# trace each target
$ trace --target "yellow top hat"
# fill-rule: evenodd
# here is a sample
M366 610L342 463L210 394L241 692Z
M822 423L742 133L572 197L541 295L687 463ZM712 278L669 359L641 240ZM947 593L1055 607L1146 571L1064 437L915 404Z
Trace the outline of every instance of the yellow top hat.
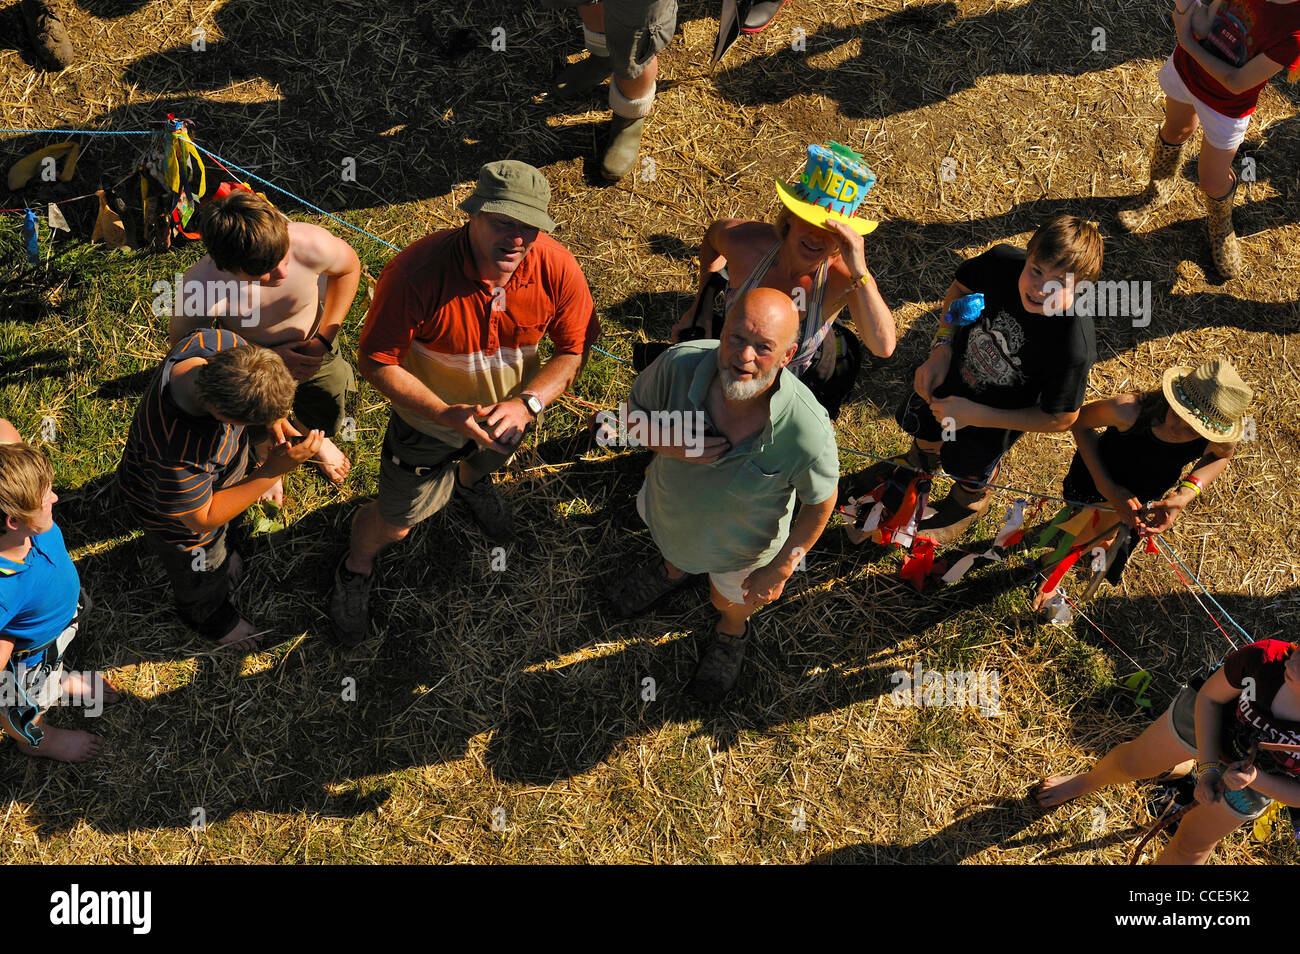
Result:
M856 216L856 211L867 191L874 185L876 178L859 154L836 142L808 147L808 157L803 174L793 186L779 179L776 183L777 194L786 207L796 215L815 226L822 227L829 218L839 221L863 235L869 234L878 226L878 222Z

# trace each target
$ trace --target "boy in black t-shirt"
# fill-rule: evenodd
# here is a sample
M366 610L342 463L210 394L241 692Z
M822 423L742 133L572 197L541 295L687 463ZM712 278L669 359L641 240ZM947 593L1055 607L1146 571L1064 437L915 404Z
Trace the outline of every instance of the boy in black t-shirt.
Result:
M1079 218L1061 215L1037 229L1024 251L1001 244L962 264L944 300L943 313L958 297L977 292L984 296L984 310L974 322L964 327L942 329L933 342L930 356L914 373L914 390L897 410L896 421L916 439L906 458L908 464L933 473L942 467L956 482L949 494L920 525L920 531L940 544L952 543L987 508L991 494L985 485L994 479L1002 456L1025 431L1062 432L1070 429L1083 402L1090 368L1097 358L1092 317L1070 315L1074 290L1081 282L1095 282L1101 271L1104 244L1095 227Z

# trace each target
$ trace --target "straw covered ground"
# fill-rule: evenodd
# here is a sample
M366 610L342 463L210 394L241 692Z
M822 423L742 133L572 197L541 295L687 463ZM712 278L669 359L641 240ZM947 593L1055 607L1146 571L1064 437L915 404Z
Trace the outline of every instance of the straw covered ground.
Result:
M1042 816L1023 797L1040 775L1078 769L1139 730L1229 645L1160 556L1137 555L1122 587L1106 591L1071 628L1040 627L1031 619L1023 573L995 566L957 587L920 596L896 576L900 556L849 546L836 518L780 602L759 614L759 636L733 699L713 711L689 702L683 689L714 618L699 588L632 623L615 623L603 602L608 581L651 548L632 504L646 456L592 447L580 405L561 401L503 479L523 531L503 568L458 503L384 558L375 597L377 638L347 654L325 639L328 582L356 505L373 492L387 402L364 384L355 404L357 465L341 493L308 472L291 475L284 512L251 513L241 524L249 573L238 600L284 641L247 659L207 650L175 622L162 577L124 513L112 478L131 415L167 338L149 289L198 258L195 246L159 256L86 245L93 202L67 205L75 239L52 246L42 226L43 266L23 265L14 215L0 217L0 412L46 449L58 473L56 514L96 604L69 659L73 668L107 668L132 698L92 722L108 741L100 761L75 767L44 764L0 745L7 808L0 823L0 858L13 862L714 862L1123 863L1147 816L1144 790L1129 785ZM883 454L903 447L891 415L927 345L956 264L998 242L1022 243L1045 216L1065 209L1097 220L1108 240L1105 277L1152 283L1151 324L1101 318L1090 397L1155 386L1164 368L1227 354L1256 389L1255 438L1169 537L1181 557L1250 634L1290 636L1300 609L1296 467L1300 439L1295 242L1300 235L1294 87L1269 85L1242 151L1255 172L1238 215L1247 275L1224 285L1212 274L1193 182L1144 235L1124 236L1112 226L1118 201L1139 188L1160 103L1155 72L1175 42L1164 3L793 0L769 32L742 40L710 76L717 4L683 0L638 175L610 188L595 182L603 95L569 112L540 96L561 59L581 47L576 18L505 0L464 3L65 1L79 63L61 74L41 73L22 49L0 49L0 124L7 128L141 129L170 113L193 118L199 143L398 246L453 223L481 162L512 156L542 167L552 183L556 233L585 267L605 328L600 347L625 358L636 340L662 339L694 287L698 239L714 217L773 214L773 178L798 172L807 143L835 139L862 152L880 178L865 206L883 225L868 240L868 261L898 319L901 346L890 361L870 360L838 428L842 446ZM894 705L890 673L924 669L997 671L1000 711ZM73 182L28 193L29 202L79 194L130 174L141 139L81 136L87 148ZM1059 494L1070 438L1030 436L1012 454L1001 478L1012 486ZM1263 842L1240 830L1215 853L1216 862L1295 863L1288 824ZM596 354L574 391L584 401L612 407L632 382L627 366ZM375 276L393 252L272 192L282 209L349 237ZM1147 709L1119 682L1140 667L1154 674ZM53 140L17 133L0 146L5 163ZM359 297L345 331L350 354L366 305ZM985 539L1012 498L1003 493L980 528ZM0 15L19 28L16 2ZM844 453L846 474L865 461Z

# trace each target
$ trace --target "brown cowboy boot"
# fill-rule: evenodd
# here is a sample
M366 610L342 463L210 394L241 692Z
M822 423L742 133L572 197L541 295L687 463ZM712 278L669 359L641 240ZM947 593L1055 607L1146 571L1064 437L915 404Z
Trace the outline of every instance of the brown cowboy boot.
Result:
M893 475L899 465L904 465L926 473L935 474L941 471L940 453L923 451L914 439L910 448L903 454L887 460L878 461L851 478L851 483L855 493L869 493L884 480Z
M1240 275L1242 264L1239 245L1233 224L1232 214L1239 181L1234 172L1232 186L1225 195L1216 199L1204 193L1208 216L1208 235L1214 264L1220 275L1227 281Z
M28 35L38 58L45 67L52 71L61 70L72 64L74 57L73 47L66 30L52 4L52 0L21 0L21 11Z
M1117 216L1120 227L1129 232L1136 231L1156 212L1165 207L1171 200L1176 188L1176 178L1180 167L1184 143L1173 145L1166 143L1157 129L1151 157L1149 182L1145 190L1136 197L1136 205L1120 211Z
M918 527L918 535L933 539L938 546L945 546L954 542L987 510L993 494L987 487L968 488L961 483L955 483L947 496L935 506L933 515L921 521Z

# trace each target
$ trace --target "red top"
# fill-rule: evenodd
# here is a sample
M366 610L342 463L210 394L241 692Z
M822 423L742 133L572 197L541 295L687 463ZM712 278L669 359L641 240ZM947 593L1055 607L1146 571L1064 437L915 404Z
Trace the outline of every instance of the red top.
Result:
M403 366L448 404L494 404L516 395L541 367L536 347L544 334L551 339L556 354L583 354L598 337L599 327L587 281L571 252L542 232L505 285L497 290L477 275L466 227L439 231L412 244L388 263L380 278L358 343L359 352L379 363ZM399 406L394 410L415 428L459 447L464 435Z
M1261 52L1291 72L1300 62L1300 3L1279 4L1263 0L1224 0L1209 33L1200 43L1203 49L1232 67L1240 68ZM1248 116L1255 110L1259 94L1265 83L1239 93L1230 92L1216 80L1179 44L1173 55L1174 66L1190 93L1220 113L1233 119Z
M1300 778L1300 723L1274 715L1272 708L1273 700L1285 681L1285 662L1295 648L1290 642L1265 638L1226 656L1223 668L1228 684L1243 691L1235 706L1224 706L1222 749L1235 760L1245 756L1253 739L1291 746L1295 751L1259 751L1255 764L1261 770Z

